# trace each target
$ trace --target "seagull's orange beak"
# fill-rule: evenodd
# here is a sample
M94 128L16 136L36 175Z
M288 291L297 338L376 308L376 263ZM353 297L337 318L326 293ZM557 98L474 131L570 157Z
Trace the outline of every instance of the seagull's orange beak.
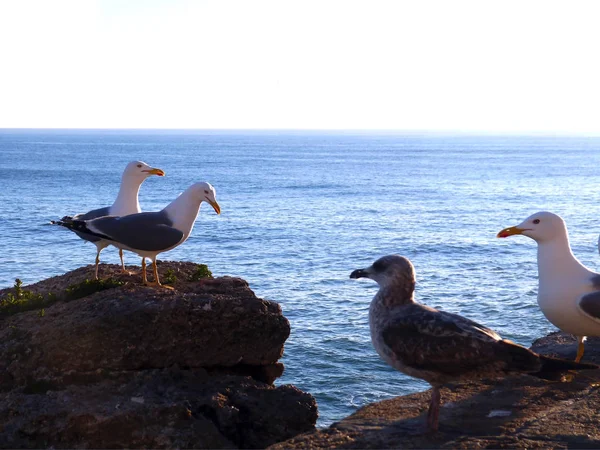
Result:
M219 205L216 201L207 200L207 201L214 209L217 214L219 214L221 213L221 209Z
M163 170L156 168L152 168L152 169L144 170L142 171L151 174L149 175L165 176L165 172Z
M502 230L498 233L496 237L499 238L505 238L514 235L518 235L523 233L527 229L520 228L516 226L512 226L514 227L509 227Z

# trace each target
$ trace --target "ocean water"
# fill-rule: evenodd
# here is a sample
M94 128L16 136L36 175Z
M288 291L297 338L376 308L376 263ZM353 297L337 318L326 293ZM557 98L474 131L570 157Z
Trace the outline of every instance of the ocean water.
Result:
M207 263L214 274L244 277L258 296L279 302L293 329L283 359L287 370L277 384L292 383L316 396L320 412L319 426L325 426L371 402L424 389L426 384L398 373L381 362L370 344L367 316L369 303L378 288L369 280L349 280L349 273L388 253L398 253L409 257L417 268L417 300L477 320L523 345L555 329L543 317L536 304L537 276L535 243L524 237L495 239L496 232L541 209L559 213L568 223L574 253L592 269L600 268L596 243L600 230L600 138L398 135L271 132L35 131L0 130L0 287L10 287L18 276L27 284L94 262L95 248L65 230L47 225L49 220L111 204L118 189L121 174L126 163L137 158L166 171L166 178L151 177L141 188L140 201L143 210L159 210L193 182L208 181L215 186L222 213L220 217L204 204L189 241L161 258ZM118 252L110 247L102 253L102 262L118 263ZM138 256L126 254L126 263L139 264Z

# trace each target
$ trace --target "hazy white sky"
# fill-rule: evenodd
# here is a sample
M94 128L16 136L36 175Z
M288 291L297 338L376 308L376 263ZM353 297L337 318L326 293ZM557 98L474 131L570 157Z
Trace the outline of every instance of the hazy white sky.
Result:
M600 2L568 1L376 1L342 1L112 0L0 0L0 127L189 128L397 129L408 130L575 133L600 134Z

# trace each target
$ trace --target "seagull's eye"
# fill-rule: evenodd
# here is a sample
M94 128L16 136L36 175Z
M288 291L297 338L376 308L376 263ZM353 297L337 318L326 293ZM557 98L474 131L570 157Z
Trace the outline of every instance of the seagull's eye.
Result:
M143 165L139 164L138 163L137 168L141 168L142 166Z
M204 190L204 193L208 195L209 193L209 191L208 190Z
M538 224L540 223L540 219L534 219L533 222L533 224Z

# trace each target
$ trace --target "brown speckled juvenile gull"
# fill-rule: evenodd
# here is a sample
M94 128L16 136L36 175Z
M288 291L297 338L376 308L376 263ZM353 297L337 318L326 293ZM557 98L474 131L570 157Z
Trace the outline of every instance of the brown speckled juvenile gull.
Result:
M432 385L432 396L427 419L428 431L437 431L440 402L440 387L447 383L486 378L500 377L508 373L527 373L538 374L575 369L593 369L599 367L592 364L583 364L546 357L510 341L503 339L494 331L466 318L416 303L413 297L416 280L413 266L407 258L397 255L388 255L377 260L369 268L352 271L350 278L371 278L379 284L380 288L370 304L369 316L372 344L384 361L396 369L408 375L425 380Z

